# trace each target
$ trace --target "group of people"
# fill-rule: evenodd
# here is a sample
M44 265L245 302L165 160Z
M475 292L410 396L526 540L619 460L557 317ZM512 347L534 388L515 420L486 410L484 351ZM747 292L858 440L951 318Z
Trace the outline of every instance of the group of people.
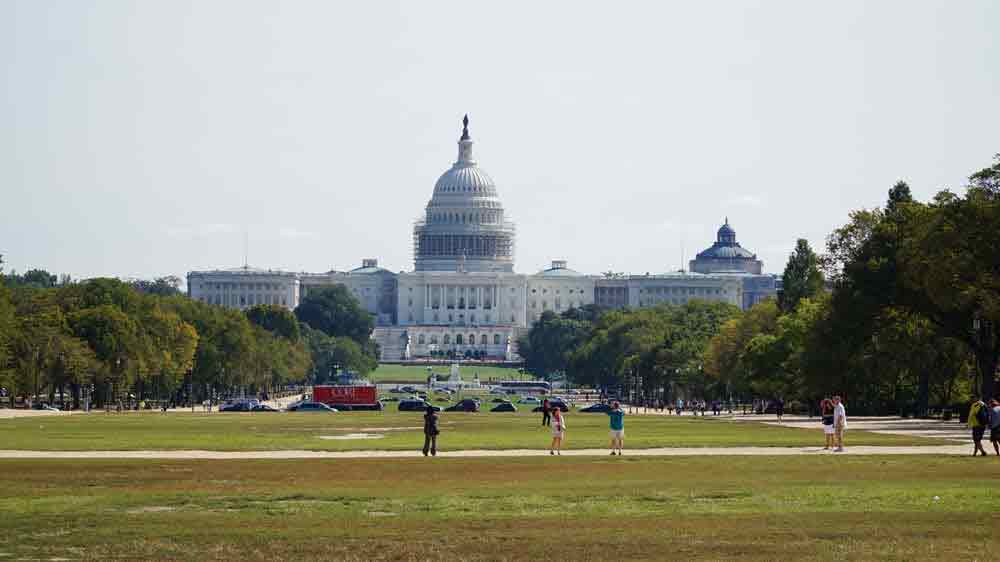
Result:
M824 450L832 450L835 452L844 452L844 432L847 427L846 409L843 403L842 399L839 395L832 398L825 398L820 402L821 422L823 426L825 438L825 445Z
M552 438L549 451L551 455L561 455L562 444L566 434L567 425L561 409L550 405L548 399L542 403L542 427L550 427ZM610 448L612 456L616 455L621 456L624 444L624 412L619 401L614 401L607 413L609 420ZM422 452L423 456L436 456L437 450L437 438L440 433L439 424L439 416L434 406L428 405L425 411L423 428L425 437Z
M548 400L544 400L542 406L542 426L551 428L552 440L550 446L550 455L561 455L561 448L566 432L566 421L560 408L551 406ZM619 401L613 401L607 414L609 418L609 427L611 456L621 455L624 443L624 417L625 413Z
M988 456L982 443L986 430L990 429L990 440L997 455L1000 456L1000 401L993 399L987 404L984 400L974 399L968 415L967 426L971 428L974 447L973 455ZM847 428L847 418L845 405L840 395L836 395L831 398L824 398L820 404L821 421L825 438L824 450L844 452L844 433ZM551 434L550 455L560 455L567 428L565 417L559 407L550 405L548 399L542 403L542 426L550 428ZM613 401L608 412L611 456L621 455L624 444L624 411L618 401ZM428 405L424 417L424 439L423 456L436 456L437 448L437 437L440 432L438 425L439 416L433 406ZM777 412L780 420L783 407ZM678 411L684 406L679 400Z
M988 406L982 399L975 398L970 408L967 420L967 425L972 431L972 437L974 445L973 456L981 453L982 457L988 455L982 444L983 438L987 429L990 429L990 440L998 456L1000 456L1000 402L996 399L991 399Z

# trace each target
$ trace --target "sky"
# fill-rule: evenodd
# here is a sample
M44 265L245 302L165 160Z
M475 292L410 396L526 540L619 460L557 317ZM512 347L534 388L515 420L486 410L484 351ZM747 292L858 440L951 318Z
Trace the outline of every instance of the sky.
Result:
M849 211L881 205L894 182L905 179L919 200L947 187L959 192L971 173L989 165L1000 147L1000 1L529 2L87 1L0 0L0 249L6 271L39 268L80 278L103 276L148 278L243 265L311 272L351 269L370 256L392 271L412 270L412 226L430 199L435 181L455 161L462 116L468 112L479 165L494 179L507 214L517 225L515 270L533 274L557 258L584 272L672 272L711 243L727 215L741 244L759 255L767 272L780 273L798 237L821 251L830 232L848 221Z

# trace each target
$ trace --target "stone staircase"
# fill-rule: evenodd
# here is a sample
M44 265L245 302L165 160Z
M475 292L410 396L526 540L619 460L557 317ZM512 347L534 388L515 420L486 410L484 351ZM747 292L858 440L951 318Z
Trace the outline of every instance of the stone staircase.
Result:
M371 337L379 344L381 352L380 360L389 361L398 361L404 359L405 345L404 337L407 331L404 327L376 327Z

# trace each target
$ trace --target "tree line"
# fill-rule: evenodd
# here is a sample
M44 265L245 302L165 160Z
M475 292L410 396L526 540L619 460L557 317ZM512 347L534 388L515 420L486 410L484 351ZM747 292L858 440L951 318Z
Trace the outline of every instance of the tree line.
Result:
M257 394L288 384L326 380L337 367L364 374L376 367L377 350L369 337L375 321L343 286L324 287L311 292L294 312L278 306L258 305L243 312L192 300L181 294L177 278L125 282L104 278L75 282L64 276L62 281L42 270L4 275L0 256L0 387L12 406L18 398L53 403L58 394L62 403L79 407L81 398L90 398L98 406L124 399L186 402L241 393Z
M779 296L742 312L726 305L694 302L679 306L604 311L591 307L558 315L545 313L518 343L527 368L540 376L563 373L574 382L620 387L642 397L690 396L704 398L780 398L812 408L820 397L838 393L850 398L853 412L925 415L934 407L952 407L970 396L995 397L1000 343L1000 244L995 243L1000 229L1000 158L999 154L992 165L971 175L962 195L945 189L926 202L915 201L905 181L893 185L883 207L852 212L847 223L828 236L825 254L817 255L805 240L798 240L783 274Z

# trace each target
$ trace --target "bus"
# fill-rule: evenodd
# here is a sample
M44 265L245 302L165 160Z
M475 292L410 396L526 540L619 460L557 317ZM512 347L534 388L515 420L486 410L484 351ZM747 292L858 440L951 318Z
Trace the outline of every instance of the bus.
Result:
M507 380L495 382L494 389L509 394L528 394L532 393L543 394L549 394L552 389L550 382L537 380L531 381L525 381Z

